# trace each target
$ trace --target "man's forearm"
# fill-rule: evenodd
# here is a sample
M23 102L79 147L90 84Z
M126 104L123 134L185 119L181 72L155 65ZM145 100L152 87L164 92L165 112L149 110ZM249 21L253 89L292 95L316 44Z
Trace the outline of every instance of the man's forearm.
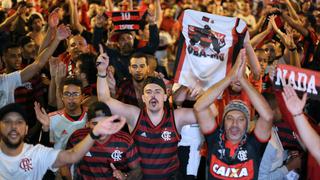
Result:
M21 71L21 78L22 82L25 82L32 78L32 77L42 69L47 62L49 58L53 53L57 47L60 41L56 38L55 38L48 48L47 48L40 53L42 54L38 55L38 56L34 62L25 68Z
M247 79L243 78L241 80L240 78L240 83L243 89L249 97L250 100L254 107L258 112L260 116L261 117L265 120L267 121L271 121L272 123L272 111L265 99L262 96L248 81Z
M217 98L230 84L231 82L231 78L228 76L225 77L225 78L209 88L196 102L195 106L194 104L194 109L197 111L201 111L209 107Z
M100 74L102 76L103 76L107 74L106 70L105 72L98 72L99 75L98 75L97 80L97 94L99 101L107 102L110 97L110 92L107 80L106 78L99 77Z
M91 135L87 135L83 140L72 148L72 149L61 151L58 156L53 166L55 168L63 166L67 164L70 164L78 162L89 150L91 148L95 141L89 136Z
M308 121L306 117L303 113L298 114L294 115L293 114L294 121L299 133L299 135L309 151L317 161L319 165L320 163L320 138L318 134L312 127Z

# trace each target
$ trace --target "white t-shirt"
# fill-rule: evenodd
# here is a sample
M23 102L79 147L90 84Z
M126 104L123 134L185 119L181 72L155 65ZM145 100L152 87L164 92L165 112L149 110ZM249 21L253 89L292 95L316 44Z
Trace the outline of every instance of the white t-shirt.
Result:
M17 156L14 157L5 155L0 149L0 179L3 180L40 180L48 169L55 171L58 169L53 169L52 166L56 159L60 150L56 150L52 148L49 148L39 144L35 146L28 144L24 143L23 151Z
M15 71L15 72L8 74L0 74L0 108L1 108L6 105L14 102L14 90L18 87L22 85L20 73L19 71Z
M49 114L50 118L50 142L54 144L54 148L57 149L65 149L66 147L67 142L69 138L73 132L84 127L85 127L87 120L87 114L84 110L81 115L80 118L76 121L75 121L70 117L66 114L64 109L61 110L57 111L56 111Z

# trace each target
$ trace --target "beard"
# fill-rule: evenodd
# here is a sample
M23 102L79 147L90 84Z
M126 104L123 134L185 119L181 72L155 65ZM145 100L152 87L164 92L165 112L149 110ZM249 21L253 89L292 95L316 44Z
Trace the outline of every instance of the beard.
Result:
M134 76L134 80L138 83L140 83L144 81L145 79L146 78L142 77L140 79L136 76Z
M131 53L133 50L133 48L131 44L128 43L126 44L121 47L121 51L126 54L129 53Z
M1 138L2 140L6 146L10 149L15 149L19 147L22 142L23 144L23 141L24 137L20 137L18 141L18 142L15 143L11 142L7 136L4 136L2 133Z

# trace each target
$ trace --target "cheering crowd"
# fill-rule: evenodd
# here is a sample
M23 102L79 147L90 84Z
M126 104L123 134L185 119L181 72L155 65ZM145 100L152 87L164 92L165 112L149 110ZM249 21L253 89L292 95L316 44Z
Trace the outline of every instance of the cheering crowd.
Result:
M214 179L311 180L320 179L320 109L320 2L313 0L27 0L1 0L0 7L0 179L10 180L67 179L133 179L199 180Z

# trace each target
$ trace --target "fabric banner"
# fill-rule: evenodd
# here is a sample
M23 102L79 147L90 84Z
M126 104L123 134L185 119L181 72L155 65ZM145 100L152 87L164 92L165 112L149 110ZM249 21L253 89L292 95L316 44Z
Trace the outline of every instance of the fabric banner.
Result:
M113 21L115 31L128 31L139 30L140 28L140 24L143 16L146 11L144 10L133 10L129 11L117 11L109 12L108 11L107 16L112 18L112 23Z
M310 99L315 99L320 100L320 73L315 71L299 68L293 66L281 64L280 63L277 67L274 82L273 80L276 89L282 89L283 84L284 85L289 85L293 87L296 91L304 92L308 93L308 97L312 98Z
M180 35L176 60L175 75L174 81L188 87L192 87L195 82L200 82L200 84L203 88L205 90L225 77L226 72L230 69L237 56L238 52L242 47L245 35L246 35L247 29L246 23L238 18L225 17L193 10L184 11L179 20L182 26L182 31Z

